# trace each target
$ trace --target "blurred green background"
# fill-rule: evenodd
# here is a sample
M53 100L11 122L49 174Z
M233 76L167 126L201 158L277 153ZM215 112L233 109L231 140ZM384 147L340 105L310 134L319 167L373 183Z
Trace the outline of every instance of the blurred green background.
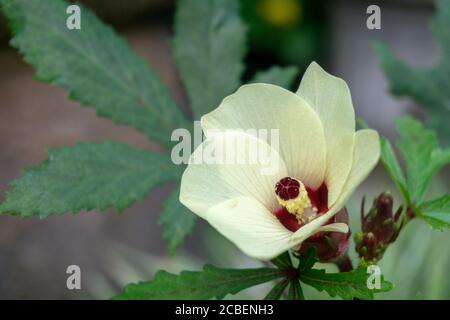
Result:
M165 185L154 192L144 201L136 204L120 216L111 211L102 214L95 212L51 217L45 221L34 218L22 219L6 216L0 216L0 299L25 298L49 299L54 298L109 298L129 282L150 279L159 268L177 272L183 269L199 269L206 261L224 267L247 267L261 265L242 254L231 244L204 223L199 223L184 247L173 257L168 257L157 220L162 201L174 185ZM356 113L384 135L395 138L394 119L407 113L423 118L422 109L408 99L392 97L387 90L387 84L379 63L370 45L373 40L380 40L389 45L398 56L416 67L429 67L439 59L440 51L435 45L429 29L429 21L434 11L433 1L379 1L382 13L382 30L366 29L366 9L370 2L358 0L320 1L309 0L241 0L242 16L248 25L249 51L246 59L249 69L245 77L249 78L255 70L274 65L298 65L300 72L293 89L298 85L303 71L312 60L316 60L330 72L346 80L351 90ZM34 82L32 68L22 62L20 56L7 45L8 35L4 23L0 20L0 176L0 191L6 191L9 181L19 176L22 169L45 159L47 148L83 141L98 141L108 138L151 149L159 148L129 128L113 125L106 120L95 117L94 110L77 107L77 103L67 100L65 90ZM393 291L377 296L384 299L450 299L450 232L434 232L421 221L413 221L402 233L396 243L389 248L380 264L383 274L397 286ZM169 86L180 104L186 108L187 100L170 55L170 41L175 2L166 0L84 0L86 4L127 38L133 48L153 66ZM376 195L388 188L399 199L386 173L380 165L348 203L353 233L359 229L359 208L361 199L365 194L367 207ZM82 268L82 291L66 290L66 266L76 264ZM262 298L268 285L260 285L230 298ZM437 195L448 191L448 168L433 185L432 193ZM305 294L307 298L327 299L327 295L306 287ZM355 251L351 245L350 256L356 261ZM331 270L336 270L335 265L325 265Z

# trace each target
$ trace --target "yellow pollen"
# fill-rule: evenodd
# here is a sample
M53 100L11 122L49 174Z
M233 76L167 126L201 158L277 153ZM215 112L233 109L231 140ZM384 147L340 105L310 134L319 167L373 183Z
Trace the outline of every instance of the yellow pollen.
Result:
M311 202L308 196L308 193L303 183L297 180L300 184L300 188L299 195L293 199L285 200L276 195L276 197L280 205L286 208L288 212L295 215L297 219L302 220L306 218L304 214L306 209L311 208Z

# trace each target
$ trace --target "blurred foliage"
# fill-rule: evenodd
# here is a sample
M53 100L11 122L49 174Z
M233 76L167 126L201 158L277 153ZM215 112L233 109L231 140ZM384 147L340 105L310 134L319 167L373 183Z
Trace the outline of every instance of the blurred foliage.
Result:
M434 231L421 221L417 220L412 222L402 232L399 238L387 251L384 258L380 263L381 268L384 274L390 279L395 282L396 286L392 292L380 294L380 298L393 299L414 299L418 298L423 299L450 299L450 277L448 271L450 268L450 251L447 244L450 243L450 232L438 232Z
M186 88L192 110L196 119L209 112L220 104L221 100L238 88L241 83L241 76L245 67L243 60L247 49L246 44L246 27L239 15L239 2L227 0L212 0L208 1L200 0L182 0L178 2L175 19L173 45L173 54L181 77Z
M131 49L126 41L105 24L89 9L81 7L83 13L82 28L79 32L70 30L65 27L67 18L66 9L69 2L57 0L21 0L0 0L0 7L7 20L13 36L10 44L22 54L24 60L36 68L36 80L63 87L69 92L69 97L80 102L84 106L95 107L98 116L110 119L116 123L127 125L134 128L154 141L168 147L174 144L169 140L174 128L189 128L192 124L184 116L166 85L160 80L159 76L148 64ZM80 32L85 29L90 32Z
M302 0L241 0L243 18L248 23L249 42L250 52L246 62L253 71L259 68L265 68L276 61L282 64L295 64L304 69L312 60L322 60L324 45L327 41L327 15L326 1Z
M266 70L256 72L254 76L250 81L252 83L269 83L280 86L285 88L289 88L298 74L298 68L294 66L282 68L278 66L274 66Z
M410 97L418 103L427 112L429 124L435 128L440 134L441 141L446 145L450 145L450 34L450 30L449 26L450 16L450 1L446 0L437 1L437 13L432 22L432 32L437 42L440 46L442 50L442 58L440 62L429 70L418 70L409 66L399 59L395 57L387 47L380 43L376 43L375 48L380 59L384 72L390 83L390 90L394 95Z

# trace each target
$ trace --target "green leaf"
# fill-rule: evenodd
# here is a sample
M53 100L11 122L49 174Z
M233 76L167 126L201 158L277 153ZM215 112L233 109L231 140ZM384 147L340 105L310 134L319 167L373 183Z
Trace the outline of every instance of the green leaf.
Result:
M166 87L160 80L157 74L149 68L148 64L131 50L128 44L108 26L104 24L86 7L81 6L81 30L69 30L66 25L68 1L60 0L0 0L1 8L8 21L14 37L10 44L19 49L25 60L36 68L36 79L66 88L70 92L70 97L79 101L84 105L95 107L98 115L112 119L114 122L131 126L142 132L154 140L167 146L171 146L170 137L175 128L190 128L191 124L187 121Z
M254 76L254 78L249 82L254 83L267 83L277 85L289 89L298 73L298 68L295 66L282 67L274 66L266 70L257 72Z
M163 238L167 241L168 245L169 254L173 255L178 247L182 244L186 236L190 234L194 228L197 216L190 211L179 202L179 186L175 189L166 201L160 216L159 222L163 227Z
M151 281L128 285L122 293L115 297L115 299L186 299L190 300L199 299L209 299L213 298L222 299L228 294L235 294L244 289L285 276L280 269L265 268L253 269L223 269L215 267L211 265L206 265L202 271L183 271L178 275L172 274L165 271L159 271Z
M418 212L418 216L425 220L427 222L435 229L442 230L445 228L450 228L450 195L446 194L436 199L431 200L426 202L420 206Z
M408 205L411 205L407 189L407 185L405 177L396 156L392 146L390 142L386 137L382 137L380 143L381 141L381 159L383 164L400 193L401 193Z
M288 299L291 300L303 300L305 299L301 285L298 279L294 279L292 280L291 280L288 293Z
M239 15L238 0L179 0L175 20L175 34L173 42L174 57L179 69L180 74L187 91L195 117L198 118L218 106L223 98L231 93L239 87L241 75L244 69L243 58L245 54L246 28Z
M169 180L177 179L181 172L171 161L168 155L139 149L121 143L107 142L98 144L82 143L73 146L49 150L49 159L38 166L26 170L24 175L12 183L10 191L6 193L5 200L0 207L0 213L6 213L19 214L24 217L34 214L44 218L53 213L78 212L82 210L90 210L94 209L103 210L112 206L120 212L136 201L140 200L155 186Z
M287 251L283 253L270 261L279 268L284 268L293 266L292 265L292 263L289 252Z
M393 287L391 283L384 280L382 276L381 281L381 288L372 290L368 288L367 283L368 275L366 272L366 268L361 267L350 272L334 273L326 273L325 270L311 269L305 272L300 275L300 280L305 283L315 288L320 291L325 291L332 297L338 296L346 300L349 300L354 298L363 299L373 299L374 293L381 292L385 292L391 290Z
M401 96L407 96L413 99L420 105L424 107L428 113L430 124L442 134L440 136L446 144L450 143L450 108L450 30L448 27L448 21L450 21L450 1L442 0L438 2L438 13L435 17L432 24L432 31L436 40L440 45L443 50L442 60L433 67L427 70L416 70L401 61L394 56L389 49L380 43L375 44L375 49L381 61L385 73L390 83L390 89L393 94Z
M403 155L406 169L407 182L407 189L411 199L418 207L422 202L432 178L442 167L450 162L450 149L443 150L439 148L438 142L434 131L424 128L419 121L411 117L403 117L398 120L397 124L400 137L397 146Z
M316 256L316 252L315 248L310 248L307 252L305 256L301 256L299 260L298 270L302 273L312 268L314 265L318 260Z
M265 300L278 300L282 297L283 293L288 285L289 283L289 278L284 278L284 279L278 282L270 291L266 296L264 299Z

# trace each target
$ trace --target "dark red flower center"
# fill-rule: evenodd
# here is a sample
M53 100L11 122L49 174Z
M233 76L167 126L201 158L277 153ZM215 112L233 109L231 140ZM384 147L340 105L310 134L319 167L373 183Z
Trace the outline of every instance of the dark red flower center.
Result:
M320 213L326 213L328 210L328 191L327 187L325 183L321 183L323 184L318 188L314 190L308 187L306 187L307 192L311 202L313 208L317 208L319 214Z
M292 199L296 198L299 194L300 190L300 183L295 179L293 179L289 177L286 177L277 182L275 188L275 192L281 199L286 200Z
M316 189L312 189L306 186L305 187L313 209L317 209L317 214L325 214L328 210L328 190L326 184L322 183L320 187ZM286 200L295 199L301 191L298 181L289 177L287 177L280 180L275 187L275 192L281 199ZM282 224L290 231L294 232L304 225L299 222L296 216L288 211L285 207L282 206L274 212L275 215Z

